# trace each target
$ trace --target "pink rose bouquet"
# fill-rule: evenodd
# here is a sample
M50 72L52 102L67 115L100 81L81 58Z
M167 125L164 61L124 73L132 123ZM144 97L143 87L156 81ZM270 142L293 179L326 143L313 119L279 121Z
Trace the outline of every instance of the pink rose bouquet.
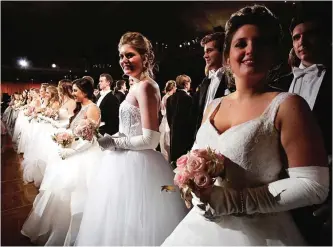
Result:
M210 148L205 149L199 149L193 150L182 156L178 159L176 163L177 167L174 171L176 173L174 179L174 184L180 188L181 196L184 200L187 207L190 208L191 204L192 195L191 194L192 190L196 190L204 189L208 188L213 185L217 177L222 176L224 171L224 162L225 158L222 154L216 153Z
M68 148L73 142L75 139L73 134L67 131L63 131L65 132L54 133L56 134L52 135L52 140L64 148Z
M46 117L56 120L58 119L58 110L50 108L46 108L44 112L42 112L42 116L43 115Z
M96 123L90 119L84 118L86 119L81 120L79 124L74 130L74 135L83 139L84 140L92 141L92 140L94 136L96 127Z
M27 116L32 116L35 110L35 108L34 107L30 107L30 106L24 111L24 115Z

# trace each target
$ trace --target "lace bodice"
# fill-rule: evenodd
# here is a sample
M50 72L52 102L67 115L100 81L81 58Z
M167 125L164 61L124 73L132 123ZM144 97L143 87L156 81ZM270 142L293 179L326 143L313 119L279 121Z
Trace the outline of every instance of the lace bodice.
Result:
M76 116L72 122L70 126L70 129L73 130L80 124L80 121L86 117L87 110L88 110L90 106L94 105L94 103L90 103L90 104L83 106L82 107L80 111Z
M229 182L223 181L224 186L237 187L253 187L269 183L278 179L278 175L283 167L281 160L279 149L279 134L274 125L275 117L280 104L285 99L292 94L286 93L279 93L272 101L261 116L230 128L220 135L210 121L210 117L203 123L197 134L196 140L197 148L205 148L208 146L220 152L238 165L234 166L226 167L226 175ZM213 105L211 115L223 98L218 98L213 101Z
M119 110L119 124L120 122L119 128L119 132L127 136L135 136L142 135L142 130L141 117L139 108L129 103L125 99L121 104Z

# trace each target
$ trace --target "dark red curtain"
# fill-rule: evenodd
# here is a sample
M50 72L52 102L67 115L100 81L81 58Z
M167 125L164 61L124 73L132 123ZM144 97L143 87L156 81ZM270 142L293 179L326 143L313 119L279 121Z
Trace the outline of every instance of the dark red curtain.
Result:
M15 92L21 92L26 89L35 88L40 88L41 82L5 82L1 82L1 93L7 93L10 95L14 93Z

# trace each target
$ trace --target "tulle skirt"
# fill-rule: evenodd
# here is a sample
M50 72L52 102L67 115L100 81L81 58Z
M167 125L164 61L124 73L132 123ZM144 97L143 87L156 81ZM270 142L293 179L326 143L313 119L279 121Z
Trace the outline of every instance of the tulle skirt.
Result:
M103 153L100 149L96 141L89 149L63 160L60 159L56 149L50 150L50 158L53 162L49 163L45 171L45 175L38 194L34 202L32 210L22 229L22 234L30 238L33 243L44 245L73 245L75 241L78 232L87 195L87 191L90 180L98 168L99 161Z
M25 149L24 158L22 163L23 175L23 179L25 183L34 182L35 186L39 187L42 181L47 164L52 161L49 154L50 154L51 150L56 150L57 146L52 140L51 135L57 130L51 124L43 122L37 122L36 120L32 120L30 124L30 138L27 145Z
M20 111L16 109L12 109L12 110L6 122L6 126L8 131L8 134L12 136L13 134L14 129L16 122L19 112Z
M13 143L17 143L20 137L23 125L24 111L21 111L18 115L12 137L12 141Z
M13 142L15 142L16 143L17 153L24 153L27 147L28 147L29 141L31 138L31 125L28 120L28 116L24 116L24 112L22 111L20 112L15 125L13 136Z
M169 193L165 192L161 192L161 186L173 184L173 172L170 166L165 160L161 154L152 150L135 151L129 150L124 151L106 151L97 174L93 179L89 193L79 234L76 245L152 245L156 246L161 244L188 212L178 192Z
M288 212L284 212L272 214L264 214L251 217L245 217L227 216L223 217L221 221L217 223L208 221L196 211L194 207L190 212L165 241L162 246L249 246L247 245L256 246L287 246L306 245L296 226Z

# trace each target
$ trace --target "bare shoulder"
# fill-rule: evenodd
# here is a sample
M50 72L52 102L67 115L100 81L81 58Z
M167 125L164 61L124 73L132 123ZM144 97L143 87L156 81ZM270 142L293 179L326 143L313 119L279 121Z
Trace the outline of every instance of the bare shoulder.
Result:
M93 104L88 108L87 112L99 112L100 111L99 107L95 104Z
M306 101L300 96L295 94L291 94L281 103L280 108L280 110L279 111L283 113L287 113L289 114L301 111L306 111L311 112L310 108Z
M311 110L308 104L303 98L298 95L294 94L290 94L280 105L277 114L276 118L276 122L278 127L281 127L281 124L286 121L295 123L300 121L307 122L313 117L312 114Z
M140 82L138 86L137 91L140 95L140 93L150 94L154 94L159 93L159 87L157 83L153 80L152 79L149 79L141 81Z

